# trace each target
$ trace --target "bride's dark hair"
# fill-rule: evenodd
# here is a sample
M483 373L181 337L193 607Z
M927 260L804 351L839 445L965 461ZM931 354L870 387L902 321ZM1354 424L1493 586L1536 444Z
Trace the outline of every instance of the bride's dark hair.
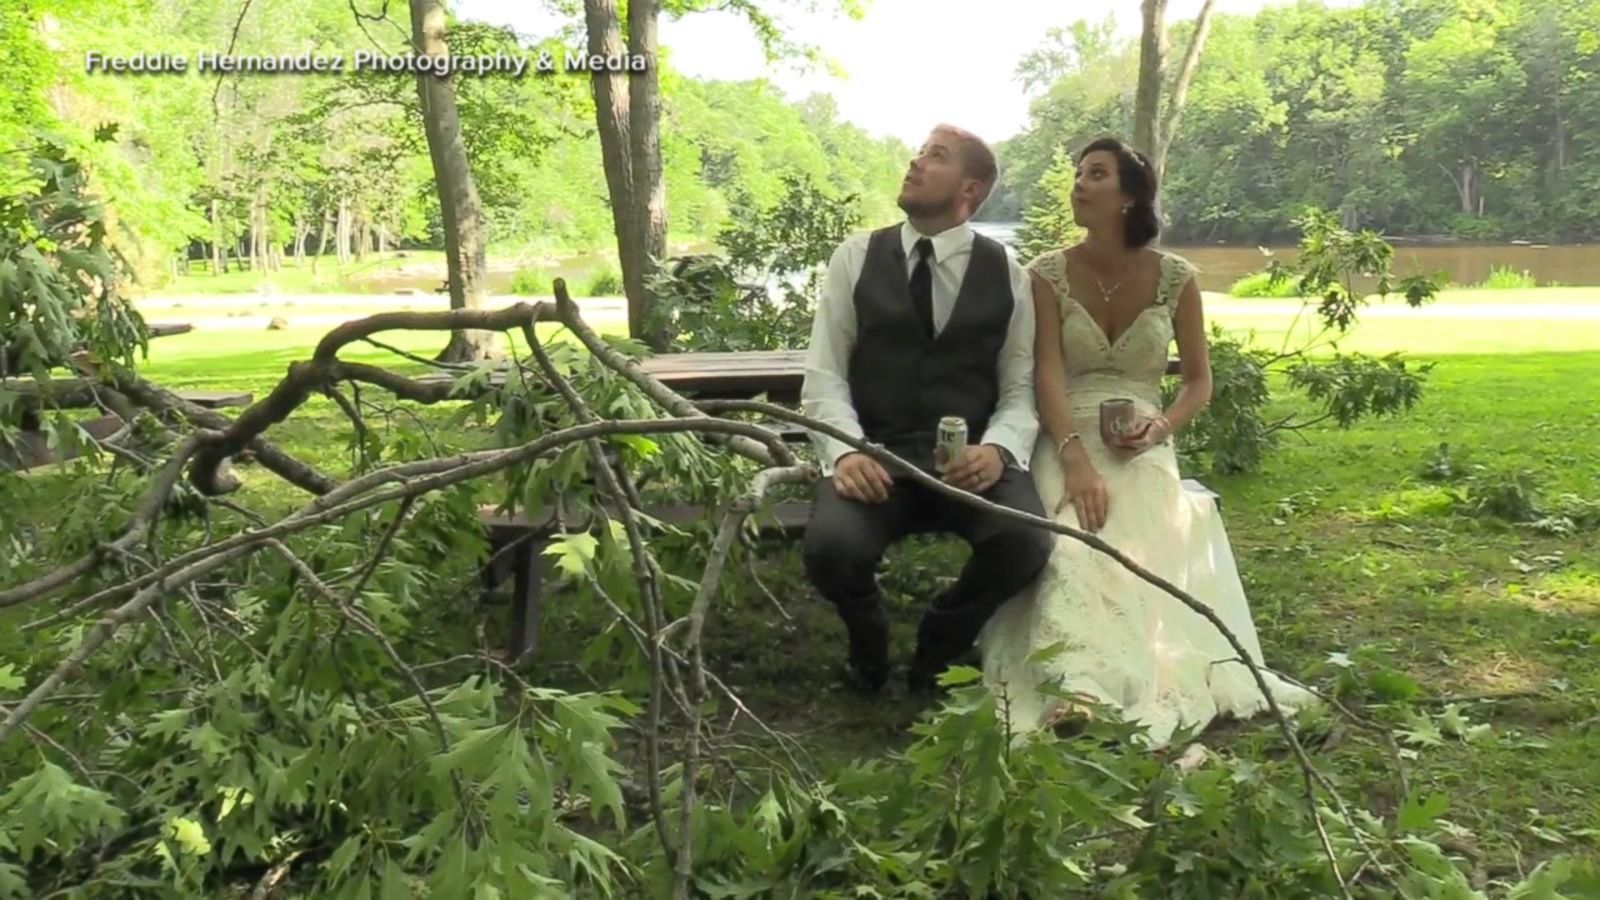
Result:
M1120 189L1131 203L1124 220L1124 241L1128 248L1142 248L1159 236L1160 224L1154 207L1158 186L1154 168L1147 156L1116 137L1102 137L1090 143L1080 151L1075 161L1080 164L1087 154L1097 151L1109 151L1117 160Z

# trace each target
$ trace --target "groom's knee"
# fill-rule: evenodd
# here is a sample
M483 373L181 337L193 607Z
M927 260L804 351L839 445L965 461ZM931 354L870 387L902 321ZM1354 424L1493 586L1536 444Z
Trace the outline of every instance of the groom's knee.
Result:
M997 531L985 541L982 550L992 555L995 571L1004 573L1006 580L1022 585L1029 583L1043 570L1048 561L1053 544L1052 535L1047 531L1021 523L1015 523Z
M803 560L807 578L826 599L836 603L871 593L875 586L875 572L880 554L860 535L845 527L827 527L827 523L813 523L806 531L803 547Z

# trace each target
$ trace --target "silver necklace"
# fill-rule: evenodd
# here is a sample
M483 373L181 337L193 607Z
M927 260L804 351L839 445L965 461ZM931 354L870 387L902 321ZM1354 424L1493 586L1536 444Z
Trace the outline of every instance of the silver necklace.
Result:
M1102 294L1102 299L1104 303L1108 305L1112 302L1111 295L1120 287L1122 279L1119 279L1109 290L1105 286L1104 281L1095 275L1096 282Z

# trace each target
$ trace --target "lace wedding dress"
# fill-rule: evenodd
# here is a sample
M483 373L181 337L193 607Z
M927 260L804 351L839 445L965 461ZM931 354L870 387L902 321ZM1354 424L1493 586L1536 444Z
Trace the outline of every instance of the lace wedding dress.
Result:
M1032 588L1001 606L978 640L990 689L1004 689L1014 730L1034 730L1048 720L1061 701L1037 688L1044 683L1070 695L1087 695L1122 710L1123 718L1146 725L1151 746L1166 745L1177 727L1204 725L1220 715L1247 717L1267 708L1261 692L1237 654L1211 623L1165 592L1136 577L1111 558L1069 537L1059 535L1049 563ZM1178 295L1194 270L1186 260L1163 252L1157 299L1113 342L1070 292L1063 254L1056 250L1037 259L1028 267L1054 289L1058 304L1067 388L1074 422L1080 424L1083 443L1108 490L1107 517L1099 536L1145 568L1210 606L1260 665L1259 642L1220 514L1210 498L1183 489L1171 441L1127 460L1113 455L1098 436L1098 407L1103 399L1131 397L1142 414L1158 414ZM1063 471L1050 437L1042 430L1030 467L1046 511L1055 510L1064 490ZM1316 701L1306 690L1266 671L1275 698L1285 713ZM1078 528L1075 507L1068 503L1054 518ZM1040 652L1061 643L1059 653Z

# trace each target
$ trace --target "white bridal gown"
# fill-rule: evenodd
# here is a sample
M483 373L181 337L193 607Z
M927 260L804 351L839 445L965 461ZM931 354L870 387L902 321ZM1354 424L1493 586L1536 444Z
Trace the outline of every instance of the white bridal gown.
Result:
M1013 728L1024 733L1047 722L1060 700L1036 689L1047 682L1070 694L1085 694L1121 709L1124 718L1146 725L1151 746L1163 746L1181 724L1204 725L1222 714L1248 718L1267 707L1247 668L1212 624L1176 599L1123 569L1116 561L1069 537L1058 535L1050 561L1033 587L1001 606L979 637L987 684L1006 693ZM1062 253L1054 250L1028 266L1053 288L1059 309L1066 380L1074 422L1080 423L1083 444L1108 488L1108 517L1098 536L1152 572L1210 606L1260 665L1260 646L1221 516L1210 498L1183 490L1171 441L1126 460L1113 455L1098 435L1098 407L1103 399L1131 397L1142 414L1158 414L1178 295L1195 270L1184 258L1163 253L1157 297L1114 343L1070 292ZM1030 467L1046 511L1054 510L1063 493L1063 470L1048 434L1042 432ZM1274 697L1286 713L1315 702L1315 695L1266 671ZM1069 503L1054 518L1078 528L1076 508ZM1029 657L1060 642L1063 651L1030 662Z

